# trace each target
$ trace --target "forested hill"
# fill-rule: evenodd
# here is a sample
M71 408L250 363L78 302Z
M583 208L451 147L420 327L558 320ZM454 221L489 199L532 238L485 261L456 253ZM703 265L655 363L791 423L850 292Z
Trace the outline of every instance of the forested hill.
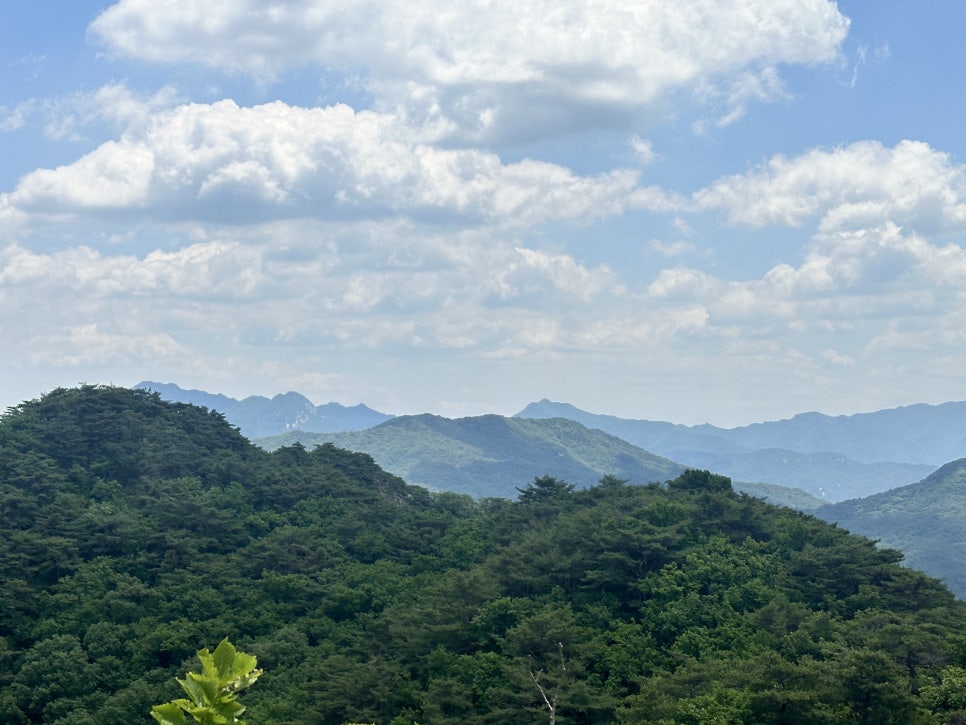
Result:
M424 414L412 416L400 416L370 429L352 432L320 434L296 431L256 441L270 450L281 445L299 442L309 448L325 442L369 454L384 468L412 482L435 489L467 493L477 497L515 497L521 484L537 476L549 474L565 479L581 488L593 485L602 475L611 474L638 482L663 481L684 471L684 466L641 449L619 438L566 419L531 420L489 415L453 419Z
M559 723L940 723L966 716L966 606L937 581L896 565L897 554L806 515L733 493L727 478L690 470L664 484L632 485L610 477L583 491L550 476L521 482L517 501L427 492L380 470L368 456L325 445L310 452L296 445L268 453L252 446L218 414L139 391L90 386L51 394L11 409L0 422L0 722L101 725L148 722L149 706L181 695L174 677L198 666L193 653L225 637L257 657L266 674L243 697L249 723L547 723L549 702Z
M822 507L817 513L821 518L838 523L849 530L880 540L884 544L904 551L908 565L924 569L941 578L961 597L966 598L966 459L961 459L947 464L917 483L864 498Z

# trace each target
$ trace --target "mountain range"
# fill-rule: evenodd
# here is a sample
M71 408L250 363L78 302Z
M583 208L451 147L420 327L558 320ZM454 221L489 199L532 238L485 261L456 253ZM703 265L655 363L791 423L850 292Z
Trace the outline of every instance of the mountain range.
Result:
M751 484L770 484L801 490L820 501L833 502L861 497L917 482L946 462L966 456L966 403L952 402L936 406L924 404L848 416L828 416L818 413L801 413L793 418L728 429L706 424L692 426L590 413L574 406L545 399L525 406L514 419L564 418L617 437L647 452L685 466L716 471L729 476L747 490ZM253 441L291 432L288 441L299 439L299 432L337 434L367 430L394 418L364 405L346 407L334 402L317 406L299 393L290 392L269 398L254 396L241 400L158 382L141 382L137 387L158 392L164 400L193 403L219 411ZM393 442L376 444L371 437L360 437L358 443L347 439L340 444L360 446L390 470L434 487L443 481L464 491L489 484L481 479L473 484L467 467L455 473L465 461L446 457L460 447L453 441L440 448L427 442L414 448L427 454L421 463L388 456ZM479 470L493 471L502 454L498 450L479 455L490 463ZM415 431L404 426L380 432L377 436L406 433L411 445ZM581 483L591 474L578 463L567 471L578 471ZM476 445L464 437L476 429L467 423L468 431L459 435L460 445ZM310 445L320 440L308 436L301 441ZM807 498L798 497L804 508L812 508ZM437 421L433 435L441 435L441 422ZM510 469L504 468L504 477L513 478Z
M706 424L692 426L645 420L627 419L585 412L573 405L545 400L527 405L517 416L532 418L565 417L616 435L648 450L680 460L695 452L725 456L769 449L787 450L803 454L834 452L857 463L888 462L935 466L966 456L966 402L949 402L938 405L919 404L845 416L830 416L815 412L801 413L789 419L757 423L728 429Z
M517 416L531 418L565 417L619 437L656 454L693 467L710 469L741 481L767 482L802 489L824 500L834 502L863 496L919 481L945 462L966 456L966 402L947 403L936 406L922 404L874 412L834 417L812 412L800 414L789 419L727 429L707 424L688 426L664 422L629 419L589 413L571 405L545 400L526 406Z
M268 451L298 442L310 449L326 443L369 454L382 468L408 481L439 491L467 492L475 497L515 498L527 480L549 474L586 489L608 473L634 483L665 481L680 473L686 466L654 454L617 437L564 418L510 418L492 415L451 420L431 415L401 416L364 431L324 434L295 431L255 441ZM942 579L959 596L966 597L966 464L966 459L961 459L930 470L918 482L860 498L830 504L799 488L765 483L733 482L734 489L773 503L802 510L854 532L879 541L882 546L903 551L905 564ZM822 454L773 453L784 457L790 473ZM837 491L832 467L825 490ZM853 464L871 473L878 464Z
M184 389L175 384L149 381L141 381L134 388L157 392L163 400L187 403L205 407L222 413L228 422L237 427L248 439L275 435L292 429L316 432L335 432L361 430L389 420L393 416L374 410L363 404L347 406L332 402L322 405L315 405L307 397L295 392L289 392L272 397L252 396L239 400L223 395L197 390Z

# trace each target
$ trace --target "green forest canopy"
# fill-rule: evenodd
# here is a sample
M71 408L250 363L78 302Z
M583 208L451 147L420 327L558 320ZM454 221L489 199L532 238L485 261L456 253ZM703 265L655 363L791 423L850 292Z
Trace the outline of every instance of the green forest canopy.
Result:
M216 413L118 387L60 389L10 410L0 421L0 722L105 725L150 722L150 706L182 695L174 678L197 666L195 651L228 638L265 668L258 685L244 696L249 723L547 723L550 703L557 723L941 723L966 718L966 607L939 582L897 565L900 555L811 517L732 492L728 478L691 470L666 483L626 482L610 477L583 491L548 476L522 483L517 501L428 492L381 471L368 456L326 446L310 451L295 445L269 454L254 447Z

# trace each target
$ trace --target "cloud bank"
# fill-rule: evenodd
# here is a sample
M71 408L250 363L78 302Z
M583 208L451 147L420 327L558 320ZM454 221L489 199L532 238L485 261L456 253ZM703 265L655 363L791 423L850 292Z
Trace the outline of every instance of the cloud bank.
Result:
M827 63L837 58L850 23L828 0L691 0L676 3L579 0L562 4L545 0L471 0L443 5L427 0L368 0L347 6L320 0L266 4L251 0L223 2L123 0L99 14L89 32L112 54L157 63L201 64L271 82L290 69L318 65L344 74L375 96L379 108L400 108L420 124L431 124L441 137L478 141L545 134L588 123L583 114L592 113L604 124L644 111L681 89L730 98L731 114L740 115L749 98L774 96L782 87L774 69L782 65Z

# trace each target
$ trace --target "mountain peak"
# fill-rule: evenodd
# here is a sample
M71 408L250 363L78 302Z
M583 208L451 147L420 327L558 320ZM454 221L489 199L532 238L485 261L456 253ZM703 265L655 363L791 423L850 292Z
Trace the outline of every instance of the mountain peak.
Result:
M292 430L303 430L313 432L336 432L361 430L385 422L393 417L360 404L349 407L333 402L317 406L302 394L292 391L277 394L271 398L255 395L239 400L219 394L213 394L198 390L185 390L175 384L145 381L138 384L136 388L157 392L164 400L190 403L219 411L248 438L257 438L280 434Z

